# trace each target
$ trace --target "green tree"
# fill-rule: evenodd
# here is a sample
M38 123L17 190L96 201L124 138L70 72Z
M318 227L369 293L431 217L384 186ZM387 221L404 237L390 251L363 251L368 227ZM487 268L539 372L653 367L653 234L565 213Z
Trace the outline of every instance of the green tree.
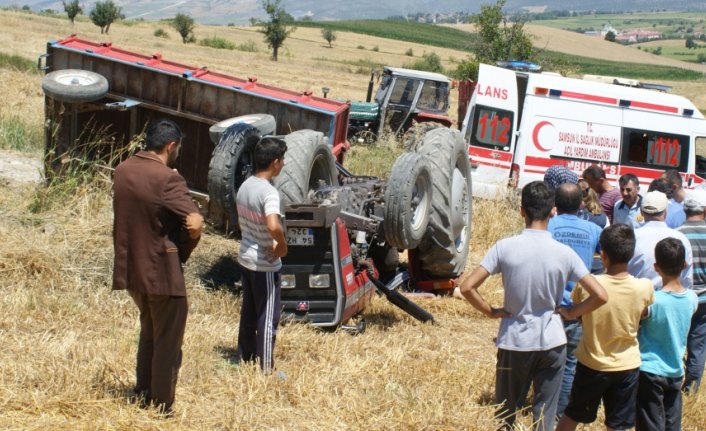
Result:
M190 40L194 39L191 35L195 26L193 18L186 14L179 13L175 17L172 23L172 25L175 29L181 36L184 44L188 43Z
M404 67L412 69L440 73L444 73L440 57L436 53L433 52L429 53L424 53L421 58L415 61L410 64L405 65Z
M616 36L615 32L611 31L608 31L606 34L604 39L607 41L611 42L615 42L616 40Z
M322 28L321 31L322 37L328 42L330 49L332 46L332 42L336 41L337 37L337 32L329 28Z
M83 10L79 3L79 0L72 0L67 3L65 0L61 3L63 3L64 10L67 14L68 18L72 24L74 23L76 16L83 13Z
M116 20L124 18L121 8L117 7L112 0L107 0L102 2L98 1L95 5L94 9L90 12L90 18L93 23L101 28L101 34L109 32L110 25Z
M685 47L688 49L696 49L698 46L695 42L693 37L689 36L688 38L687 36L685 43Z
M507 0L498 0L495 5L482 5L480 13L472 17L472 22L478 27L478 40L473 49L476 58L479 62L492 64L500 60L529 60L534 53L531 37L524 30L525 18L517 17L516 21L510 23L502 13L502 9Z
M251 20L252 23L261 27L258 31L264 34L264 39L267 44L273 51L272 57L274 61L278 61L278 53L279 49L284 43L285 39L297 28L292 26L293 20L292 16L286 12L281 4L281 0L263 0L262 4L263 8L269 17L269 21Z
M460 63L453 75L459 79L477 79L478 63L496 64L494 63L501 60L532 60L535 54L531 38L524 30L524 25L527 17L516 16L514 21L510 23L501 11L507 0L497 0L496 5L482 5L480 13L469 18L471 22L475 24L478 30L478 38L472 49L475 56Z

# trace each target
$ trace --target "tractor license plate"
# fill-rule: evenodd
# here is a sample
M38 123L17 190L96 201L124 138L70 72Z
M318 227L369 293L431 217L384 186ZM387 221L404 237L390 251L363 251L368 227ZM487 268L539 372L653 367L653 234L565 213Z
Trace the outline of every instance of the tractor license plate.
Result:
M314 234L313 229L309 228L288 228L286 237L288 245L303 246L314 246Z

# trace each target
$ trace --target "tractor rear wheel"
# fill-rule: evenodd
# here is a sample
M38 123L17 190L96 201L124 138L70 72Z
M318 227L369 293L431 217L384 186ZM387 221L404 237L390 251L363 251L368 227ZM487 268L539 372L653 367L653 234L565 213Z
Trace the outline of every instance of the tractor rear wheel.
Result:
M431 171L428 163L423 155L411 152L402 154L394 163L385 191L384 231L387 242L393 247L399 249L411 249L416 248L424 237L429 220L429 215L431 208Z
M414 123L404 134L402 139L403 143L403 148L407 151L418 151L423 141L423 139L427 132L439 128L446 127L442 124L437 122L430 121L426 122Z
M246 179L254 173L254 149L261 136L260 130L246 123L236 123L227 128L223 133L212 155L209 166L208 179L209 205L209 216L217 226L231 229L239 227L235 200L238 189Z
M296 204L306 202L310 191L317 189L324 185L338 185L336 164L330 147L325 136L320 132L312 130L300 130L287 135L284 139L287 145L287 149L284 159L284 166L279 175L274 178L274 185L279 191L284 203Z
M472 218L471 175L467 149L459 131L447 128L439 128L425 134L419 153L426 156L431 166L433 188L432 193L432 207L429 222L430 230L420 244L418 250L420 268L426 277L439 278L455 278L462 274L468 257Z
M218 144L221 136L226 129L232 125L238 123L246 123L258 129L262 136L271 135L275 133L276 123L274 116L267 114L251 114L247 115L239 116L220 121L209 128L209 135L213 144Z
M64 69L55 71L48 74L42 79L42 88L46 95L61 102L74 103L90 102L101 99L107 94L109 87L107 79L103 76L92 71L75 69Z

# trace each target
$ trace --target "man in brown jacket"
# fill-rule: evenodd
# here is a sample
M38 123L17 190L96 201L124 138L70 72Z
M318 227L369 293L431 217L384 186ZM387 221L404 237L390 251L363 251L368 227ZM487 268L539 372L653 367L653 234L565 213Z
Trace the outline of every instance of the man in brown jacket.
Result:
M114 263L113 290L127 289L139 309L141 326L137 357L135 394L147 404L153 403L163 413L170 414L175 394L175 388L182 357L181 351L188 309L182 265L186 261L199 240L204 220L191 198L184 178L171 167L179 155L182 136L180 128L171 120L158 120L151 123L146 134L145 149L119 165L114 173Z

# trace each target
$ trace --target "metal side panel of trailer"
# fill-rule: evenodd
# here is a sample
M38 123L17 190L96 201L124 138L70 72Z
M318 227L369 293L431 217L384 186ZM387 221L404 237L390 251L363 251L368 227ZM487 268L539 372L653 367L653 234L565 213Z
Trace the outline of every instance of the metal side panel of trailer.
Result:
M186 136L177 168L185 178L190 188L196 192L207 193L207 177L209 164L214 145L210 140L208 130L212 124L225 119L253 113L266 113L275 116L277 127L275 134L281 135L302 129L311 129L323 132L328 137L333 153L340 159L348 145L346 139L349 110L349 104L329 99L316 97L308 93L295 92L261 84L253 77L242 79L187 65L166 61L159 54L145 55L119 49L108 43L96 43L72 36L65 39L48 43L46 54L39 59L40 67L47 72L66 69L80 69L99 73L109 81L109 92L104 100L87 104L64 104L47 97L45 109L47 121L46 146L48 151L54 146L58 146L57 151L70 153L72 149L79 148L98 133L105 135L117 146L126 146L132 137L141 132L147 122L154 118L163 117L174 119L182 128ZM41 67L42 58L46 64Z

